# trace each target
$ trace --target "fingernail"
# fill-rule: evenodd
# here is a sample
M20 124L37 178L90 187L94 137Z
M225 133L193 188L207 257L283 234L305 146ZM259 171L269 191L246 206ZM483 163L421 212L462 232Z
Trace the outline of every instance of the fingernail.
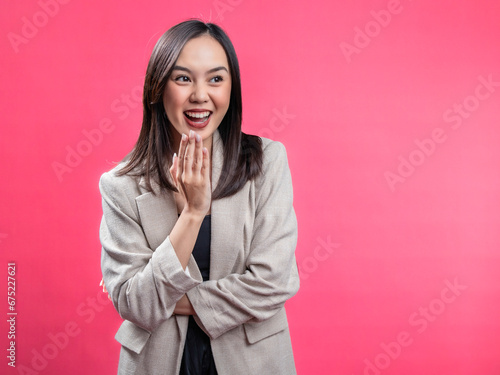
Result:
M176 152L175 154L174 152L173 159L171 160L175 160L175 159L177 156Z
M190 138L194 137L194 131L192 130L190 130L189 135Z
M196 134L195 137L196 137L196 141L199 142L201 141L201 136L198 134Z
M182 137L182 141L186 141L187 137L183 132Z

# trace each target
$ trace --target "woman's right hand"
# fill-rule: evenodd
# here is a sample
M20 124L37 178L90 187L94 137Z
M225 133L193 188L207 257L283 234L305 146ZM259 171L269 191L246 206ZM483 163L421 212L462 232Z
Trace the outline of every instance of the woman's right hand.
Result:
M188 137L183 133L179 149L179 154L174 156L170 171L175 185L185 202L183 212L204 216L209 212L211 203L210 161L208 151L203 145L202 139L198 134L191 130Z
M104 283L103 279L102 278L99 285L103 287L102 288L103 293L106 293L109 300L111 300L111 298L108 291L107 290Z

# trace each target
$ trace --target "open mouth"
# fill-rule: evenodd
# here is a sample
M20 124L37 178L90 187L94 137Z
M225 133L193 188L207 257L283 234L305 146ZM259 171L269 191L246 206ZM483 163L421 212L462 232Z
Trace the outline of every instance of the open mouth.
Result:
M208 111L200 112L196 112L186 111L185 113L184 111L184 116L191 122L197 124L202 124L207 121L212 113L213 112Z
M190 111L186 111L185 110L184 115L188 124L193 127L200 128L201 128L207 125L210 119L212 112L208 111L198 112L197 110L196 112Z

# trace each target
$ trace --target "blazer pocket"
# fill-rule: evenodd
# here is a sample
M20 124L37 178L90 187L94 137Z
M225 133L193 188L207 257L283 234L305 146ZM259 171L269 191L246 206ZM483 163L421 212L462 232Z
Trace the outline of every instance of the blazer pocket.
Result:
M260 322L248 322L243 324L248 342L251 344L253 344L265 338L275 334L287 328L288 328L288 324L285 310L283 307L280 311L270 318L264 321Z
M116 334L115 338L121 345L138 354L142 351L151 334L147 331L141 328L129 321L125 320L121 325Z

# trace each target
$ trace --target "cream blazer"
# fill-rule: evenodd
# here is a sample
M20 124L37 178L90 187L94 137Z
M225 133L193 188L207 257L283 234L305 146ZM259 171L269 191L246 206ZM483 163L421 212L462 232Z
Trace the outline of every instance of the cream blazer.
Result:
M196 321L211 339L212 350L219 375L247 375L251 374L288 375L296 373L284 304L299 289L299 277L294 253L297 239L297 222L293 207L292 182L285 149L281 143L262 138L264 154L263 175L248 183L234 196L213 201L211 208L211 245L210 280L203 282L195 260L191 257L186 272L182 267L169 240L169 234L177 221L177 209L172 192L159 192L158 185L153 185L156 195L145 189L144 181L115 174L121 165L102 175L100 185L103 203L103 217L100 229L102 252L101 265L105 284L115 307L124 320L115 337L122 346L117 374L175 375L179 372L189 317L173 314L176 303L186 292L197 314ZM220 176L223 159L223 145L217 130L213 138L212 173L212 190L216 185Z

